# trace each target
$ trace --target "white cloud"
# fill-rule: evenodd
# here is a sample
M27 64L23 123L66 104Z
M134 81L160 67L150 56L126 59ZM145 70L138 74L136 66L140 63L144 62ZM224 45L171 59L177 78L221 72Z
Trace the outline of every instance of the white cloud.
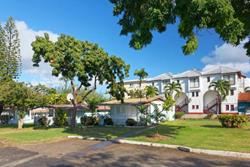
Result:
M48 33L52 41L56 41L58 37L58 34L48 31L36 31L28 27L28 26L25 22L21 21L16 21L16 26L19 32L19 35L21 47L22 65L22 73L21 78L25 78L21 80L24 80L31 83L32 84L40 84L38 83L44 84L50 86L57 87L63 83L58 79L58 78L51 75L51 68L48 64L41 62L39 66L40 67L33 67L32 57L33 53L32 49L31 44L35 39L36 36L42 36L45 34L43 33Z
M243 47L246 40L243 40L240 45L236 46L236 47L230 44L226 43L225 43L220 46L216 46L214 50L207 56L204 56L201 61L205 64L204 70L205 69L212 68L216 66L226 66L238 69L245 73L249 73L250 71L250 58L246 55L246 51Z

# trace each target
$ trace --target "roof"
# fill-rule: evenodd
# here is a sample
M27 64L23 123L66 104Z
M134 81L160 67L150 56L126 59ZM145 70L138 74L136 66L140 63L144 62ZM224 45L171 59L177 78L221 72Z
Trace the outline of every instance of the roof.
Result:
M221 73L220 74L232 73L236 73L241 71L233 68L223 66L219 66L217 67L202 71L203 76L204 75L215 74Z
M164 80L171 79L172 78L172 74L170 73L165 73L161 74L151 78L148 78L147 81L150 81L155 80L153 81L158 80Z
M105 105L99 105L98 107L97 105L97 110L100 111L109 111L110 109L110 107Z
M68 109L73 109L73 105L71 104L61 104L57 105L50 105L47 107L54 108L58 108L67 110ZM77 105L77 109L87 109L89 108L85 105L79 104Z
M120 103L122 102L117 100L112 100L102 103L104 105L111 105L126 104L135 105L142 104L146 104L150 103L154 101L160 100L163 101L163 98L160 96L155 96L157 97L147 98L136 98L124 99L124 103Z
M194 69L192 70L184 71L184 72L174 75L174 78L181 78L192 77L196 77L201 75L201 72L197 71L199 70Z
M32 114L41 113L48 113L49 112L49 108L35 108L37 109L32 109L31 112Z
M247 93L239 93L238 100L240 102L250 102L250 92L245 92Z

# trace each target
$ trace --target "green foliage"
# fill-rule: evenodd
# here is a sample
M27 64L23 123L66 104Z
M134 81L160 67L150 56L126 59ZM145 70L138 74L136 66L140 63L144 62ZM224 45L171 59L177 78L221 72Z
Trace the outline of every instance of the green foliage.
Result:
M11 119L11 116L9 115L0 115L0 124L5 125L7 125L8 124L10 119Z
M146 69L143 68L135 70L134 75L139 77L139 85L141 88L141 86L143 79L145 79L148 75L148 73L144 70Z
M204 29L214 29L220 36L223 40L237 46L241 40L249 36L250 32L250 25L249 21L250 13L250 3L246 0L177 0L173 1L167 0L146 0L142 1L120 0L109 0L114 5L113 12L114 16L119 16L120 19L118 23L122 28L120 34L125 35L131 34L130 46L136 49L140 49L145 46L151 43L153 36L152 32L157 31L161 33L164 32L169 24L174 24L178 21L179 25L178 30L180 36L186 40L186 44L183 47L183 54L190 54L197 50L198 44L196 33ZM250 41L249 39L245 46L248 55L250 55Z
M240 128L245 125L247 124L248 118L246 115L219 115L218 118L221 123L223 127L228 128Z
M150 115L148 111L148 107L149 106L145 105L141 104L143 105L137 105L136 107L140 114L140 123L139 121L140 125L141 125L145 126L151 123L151 119Z
M133 89L135 90L130 90L128 93L129 97L132 98L141 98L145 97L145 91L140 89Z
M125 123L126 123L127 126L136 126L137 125L137 121L133 120L135 119L129 118L128 118Z
M21 67L20 42L19 37L19 35L14 21L12 17L9 17L4 27L2 28L1 24L0 27L0 70L1 68L0 75L0 80L10 78L16 78L20 75Z
M168 96L170 95L166 96L163 104L163 108L165 111L169 111L171 108L172 107L175 105L175 101L172 96Z
M179 112L176 112L175 115L175 119L180 119L184 114L185 116L185 112L181 112L183 111Z
M48 104L69 104L69 102L67 100L67 94L63 93L54 93L47 95Z
M50 123L47 117L45 116L41 116L43 117L39 118L37 124L35 125L35 129L42 129L40 128L44 129L47 129L49 127L49 123Z
M164 88L165 92L165 97L169 96L173 96L175 92L177 95L181 93L182 90L181 85L181 84L177 82L173 82L171 83L167 83L167 86L166 84Z
M219 94L221 98L221 100L225 100L229 93L230 89L230 85L229 81L225 80L219 80L217 81L211 82L211 85L210 83L209 88L214 88L214 90L216 90Z
M163 110L165 109L161 110L159 109L158 105L154 104L153 103L154 109L154 110L151 114L151 118L153 121L154 122L158 125L159 123L165 120L166 116L167 115L163 114Z
M57 109L55 113L54 121L54 125L57 127L63 127L68 125L68 119L67 112L61 109Z
M71 116L71 126L72 128L76 127L76 114L77 96L82 87L88 90L86 94L82 98L83 101L85 101L87 96L97 88L97 83L100 85L107 85L107 90L108 88L110 94L118 100L124 101L125 93L126 89L124 88L124 84L123 80L128 76L129 67L121 58L114 56L110 56L101 48L97 44L91 43L87 41L81 41L74 38L70 36L64 35L60 35L57 41L53 42L49 39L49 35L45 33L44 37L36 37L36 41L32 42L32 47L34 52L33 57L34 66L39 66L40 61L48 62L52 68L52 75L57 77L62 76L65 80L70 81L72 93L74 97L72 102L74 106L74 110ZM77 79L79 86L74 84Z
M147 98L153 97L157 96L159 92L158 91L158 90L155 86L151 85L147 86L145 88L145 93Z
M104 125L114 125L113 121L111 117L106 117L104 120Z
M84 126L88 126L97 125L99 124L99 120L98 117L94 116L86 116L86 115L80 118L82 119L80 120L82 125Z

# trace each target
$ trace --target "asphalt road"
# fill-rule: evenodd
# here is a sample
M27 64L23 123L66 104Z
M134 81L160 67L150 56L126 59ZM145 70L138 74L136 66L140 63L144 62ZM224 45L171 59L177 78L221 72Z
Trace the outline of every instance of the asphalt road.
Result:
M124 144L114 144L107 142L102 143L95 141L73 140L64 140L51 143L44 143L28 145L4 146L0 146L0 167L9 167L13 166L22 167L72 167L76 166L95 167L155 167L167 166L176 167L211 167L215 166L226 167L250 167L250 160L232 158L228 158L216 156L211 156L200 154L196 154L178 151L177 150L162 148L157 148Z

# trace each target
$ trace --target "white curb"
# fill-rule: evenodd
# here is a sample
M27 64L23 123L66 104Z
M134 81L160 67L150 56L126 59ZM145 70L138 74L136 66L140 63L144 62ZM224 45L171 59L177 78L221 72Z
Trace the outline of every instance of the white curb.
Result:
M196 153L202 154L201 153L210 155L214 155L226 157L244 158L250 159L250 153L243 153L237 152L225 151L215 150L199 149L193 148L177 145L162 144L158 143L146 142L130 141L130 140L119 139L115 141L118 143L131 144L140 145L156 147L160 147L167 148L176 149L182 151Z

